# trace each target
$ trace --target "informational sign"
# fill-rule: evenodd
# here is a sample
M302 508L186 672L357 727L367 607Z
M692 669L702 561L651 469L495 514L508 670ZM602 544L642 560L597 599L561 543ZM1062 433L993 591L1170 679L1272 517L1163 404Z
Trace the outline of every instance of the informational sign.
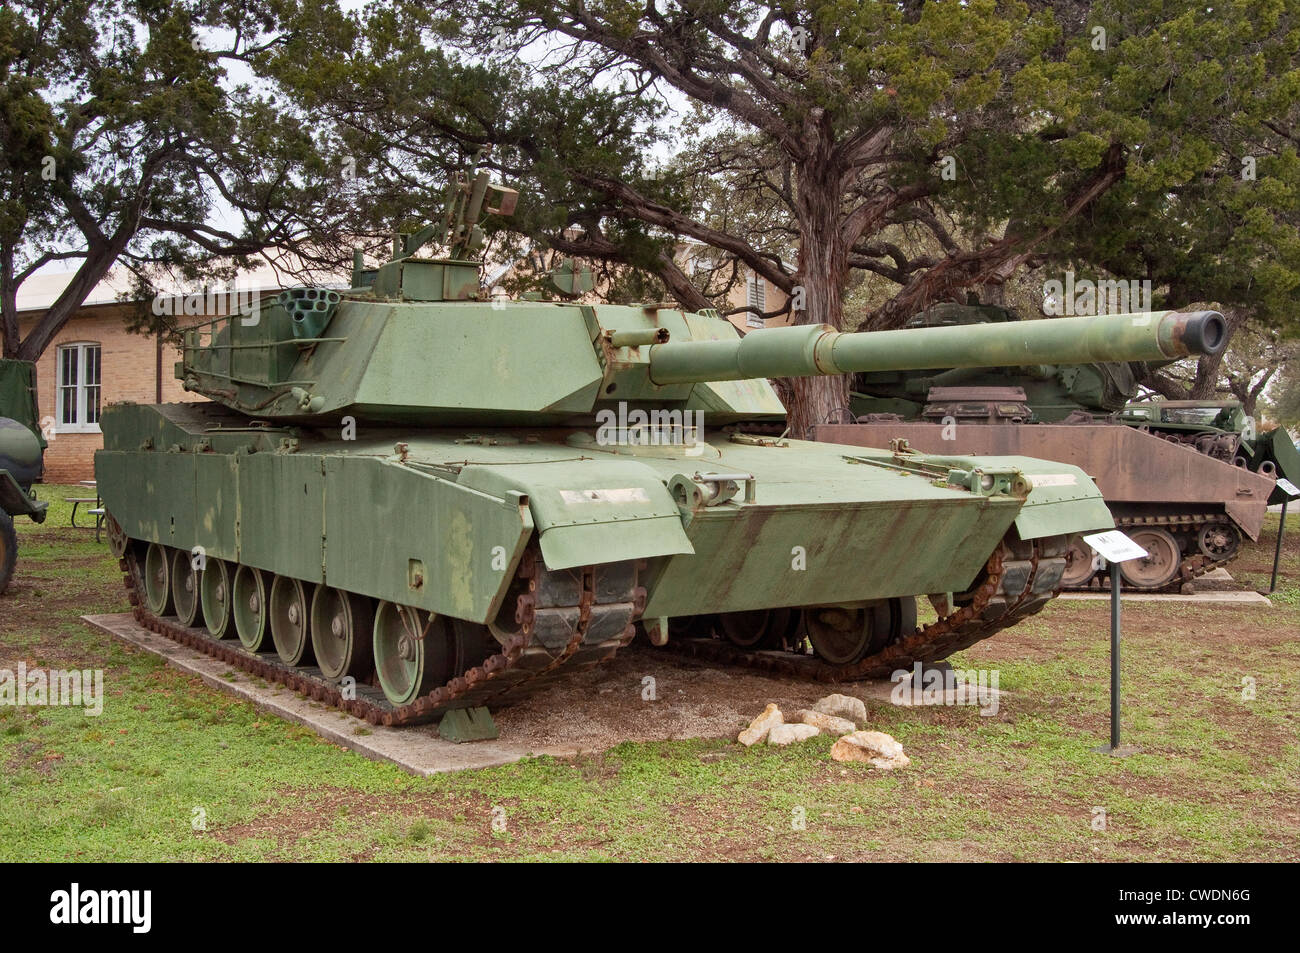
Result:
M1275 485L1280 488L1292 498L1300 497L1300 487L1297 487L1296 484L1285 478L1278 478Z
M1084 542L1110 563L1118 563L1137 558L1148 557L1148 553L1120 530L1113 530L1082 537Z

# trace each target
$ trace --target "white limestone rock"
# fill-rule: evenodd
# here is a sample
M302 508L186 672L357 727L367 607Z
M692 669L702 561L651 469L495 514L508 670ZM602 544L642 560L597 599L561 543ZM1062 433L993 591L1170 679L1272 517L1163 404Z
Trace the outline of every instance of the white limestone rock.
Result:
M797 711L794 715L794 721L816 727L820 732L830 735L840 736L854 732L857 727L855 723L845 718L810 709Z
M876 731L856 731L839 739L832 747L831 756L833 760L844 762L853 761L865 761L882 770L891 770L910 765L910 759L905 755L902 745L888 734Z
M747 747L765 740L772 728L783 724L783 715L775 703L767 705L763 712L754 719L747 728L740 733L737 740Z
M771 745L778 745L783 746L810 738L819 734L818 728L812 725L800 723L777 725L771 728L767 737L767 743Z
M864 702L858 698L841 694L831 694L819 700L813 707L814 711L851 721L856 726L866 723L866 710Z

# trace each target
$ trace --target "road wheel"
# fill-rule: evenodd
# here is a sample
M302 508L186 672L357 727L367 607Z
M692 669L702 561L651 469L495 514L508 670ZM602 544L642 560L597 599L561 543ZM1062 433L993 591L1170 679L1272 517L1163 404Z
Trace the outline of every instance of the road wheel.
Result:
M273 644L280 659L289 665L296 666L309 663L314 660L311 655L310 618L310 585L287 576L277 575L272 583L269 606L269 625L271 629Z
M245 648L253 652L263 652L273 648L268 619L265 578L259 570L241 564L236 570L232 589L233 599L232 613L237 635Z
M1120 572L1125 582L1134 587L1144 589L1158 589L1170 583L1177 575L1181 561L1181 552L1177 542L1168 531L1157 527L1150 527L1130 531L1129 537L1148 553L1147 557L1128 560L1121 564Z
M200 578L200 591L201 607L206 626L210 634L219 639L225 638L230 634L233 600L231 588L233 581L233 567L222 560L209 557Z
M790 620L796 614L794 610L781 608L770 610L765 609L720 613L716 622L718 630L728 641L742 648L755 649L779 648L783 637L791 629Z
M809 639L817 656L830 664L843 665L855 663L875 651L874 645L885 643L895 634L888 603L881 603L868 609L831 606L805 609L804 620ZM886 636L881 640L879 629L886 627Z
M374 615L373 634L373 656L377 675L386 697L395 706L407 705L451 679L454 660L446 619L412 607L381 601Z
M1093 566L1093 554L1090 548L1085 544L1079 535L1070 536L1066 557L1066 568L1061 581L1062 588L1071 589L1084 587L1095 574L1095 570Z
M311 637L314 654L318 665L329 680L336 681L349 674L360 681L367 677L373 669L373 607L369 598L323 585L316 590L311 609Z
M171 587L173 603L178 620L182 626L189 627L202 624L199 586L200 574L194 568L192 555L188 552L178 549L173 551L171 566Z
M150 543L147 548L144 569L144 578L146 605L150 612L158 617L171 616L174 612L174 604L171 588L171 554L166 546L156 543Z

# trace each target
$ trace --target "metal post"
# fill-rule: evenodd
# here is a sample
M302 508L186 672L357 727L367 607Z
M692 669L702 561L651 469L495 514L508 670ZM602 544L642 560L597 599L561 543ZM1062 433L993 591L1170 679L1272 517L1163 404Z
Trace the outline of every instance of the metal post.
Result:
M1111 588L1111 735L1110 744L1112 752L1120 748L1120 649L1121 627L1121 591L1120 564L1116 562L1110 562Z
M1289 499L1284 499L1281 506L1280 520L1273 563L1269 594L1275 593L1283 540L1287 510Z

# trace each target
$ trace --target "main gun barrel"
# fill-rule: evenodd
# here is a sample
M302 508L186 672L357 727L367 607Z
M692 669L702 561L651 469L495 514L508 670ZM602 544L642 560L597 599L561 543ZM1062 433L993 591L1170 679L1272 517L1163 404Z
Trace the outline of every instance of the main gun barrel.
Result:
M875 371L902 371L935 368L986 367L1138 361L1162 361L1221 351L1227 342L1227 325L1219 312L1154 312L850 333L838 332L825 324L754 330L740 340L668 342L652 346L650 353L650 376L657 385L794 376L816 376Z

